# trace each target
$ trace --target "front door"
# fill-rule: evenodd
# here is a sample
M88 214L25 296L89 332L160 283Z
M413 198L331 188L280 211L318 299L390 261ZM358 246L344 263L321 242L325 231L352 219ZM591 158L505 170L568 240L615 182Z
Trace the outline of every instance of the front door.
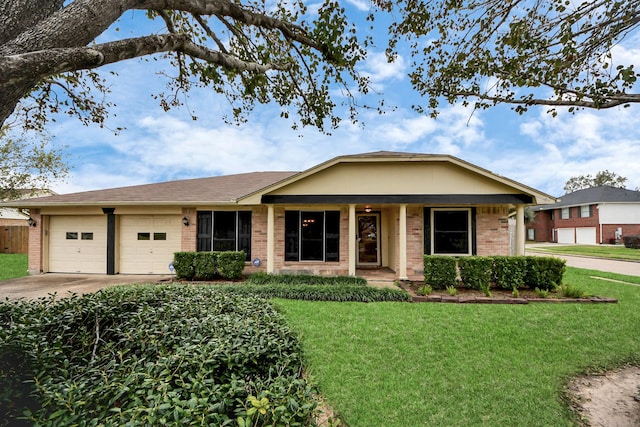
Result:
M380 213L366 213L357 215L358 231L358 252L357 265L362 266L380 266L380 246L379 235Z

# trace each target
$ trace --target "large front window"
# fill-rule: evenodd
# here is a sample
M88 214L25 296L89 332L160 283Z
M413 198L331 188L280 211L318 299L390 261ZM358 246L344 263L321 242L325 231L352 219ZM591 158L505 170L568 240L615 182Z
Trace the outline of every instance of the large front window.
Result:
M471 255L475 253L475 245L474 241L475 229L474 223L475 209L471 208L425 208L425 226L424 230L425 236L425 254L444 255Z
M340 216L339 211L285 211L285 261L339 261L339 222Z
M197 251L244 251L248 261L251 256L251 211L198 211Z

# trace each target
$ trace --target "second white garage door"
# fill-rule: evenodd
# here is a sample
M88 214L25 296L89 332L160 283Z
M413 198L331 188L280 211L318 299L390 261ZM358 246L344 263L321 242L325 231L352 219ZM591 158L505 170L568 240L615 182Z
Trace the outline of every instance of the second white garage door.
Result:
M576 230L576 243L579 244L596 245L596 227L577 227Z
M174 252L180 251L181 245L181 230L182 224L180 216L172 215L123 215L120 219L119 235L120 239L119 271L123 274L170 274L169 265L172 261Z

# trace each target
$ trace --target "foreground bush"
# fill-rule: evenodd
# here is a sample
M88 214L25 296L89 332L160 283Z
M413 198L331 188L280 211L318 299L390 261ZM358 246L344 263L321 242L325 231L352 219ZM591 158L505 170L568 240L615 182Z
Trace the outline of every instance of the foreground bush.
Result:
M0 425L20 425L17 419L26 407L27 421L24 425L62 426L75 425L247 425L266 426L285 425L298 426L311 425L316 403L312 396L314 390L301 376L302 363L299 343L282 318L265 300L221 293L215 287L175 286L133 287L102 291L96 294L59 300L43 299L37 302L15 301L0 303L0 421Z

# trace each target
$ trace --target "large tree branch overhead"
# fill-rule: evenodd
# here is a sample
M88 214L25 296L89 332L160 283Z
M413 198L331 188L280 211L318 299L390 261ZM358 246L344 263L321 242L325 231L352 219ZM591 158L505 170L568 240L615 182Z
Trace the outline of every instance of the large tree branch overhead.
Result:
M548 105L555 114L554 106L599 109L640 102L638 82L640 74L619 43L634 39L640 26L640 2L634 0L481 0L416 2L412 0L400 0L395 2L377 2L384 7L395 12L399 18L392 26L389 55L397 54L396 47L409 40L413 62L410 75L413 86L427 101L417 109L436 115L441 102L462 102L485 108L501 103L514 105L514 109L520 113L535 105Z
M329 84L345 84L352 82L366 89L366 80L356 74L355 65L365 54L341 8L327 0L314 22L302 20L307 12L303 2L278 2L267 7L259 0L238 1L219 0L44 0L38 9L30 0L12 0L11 7L0 8L0 22L8 22L0 31L0 126L14 113L29 116L24 122L29 127L43 127L50 113L61 111L60 97L51 95L55 88L51 80L57 80L67 93L72 93L70 113L92 115L91 121L101 123L108 111L106 104L90 99L95 90L105 91L107 87L95 71L101 66L148 55L174 56L177 60L165 63L179 67L177 77L167 82L169 94L189 90L195 83L211 87L214 91L225 94L233 104L234 115L245 115L256 102L276 102L287 107L295 106L301 124L323 127L326 119L335 124L339 120L332 112L335 105L324 87ZM96 39L119 20L126 12L136 21L159 18L168 31L164 34L150 34L141 37L95 43ZM157 94L165 108L171 105L164 94ZM257 78L273 70L267 78Z

